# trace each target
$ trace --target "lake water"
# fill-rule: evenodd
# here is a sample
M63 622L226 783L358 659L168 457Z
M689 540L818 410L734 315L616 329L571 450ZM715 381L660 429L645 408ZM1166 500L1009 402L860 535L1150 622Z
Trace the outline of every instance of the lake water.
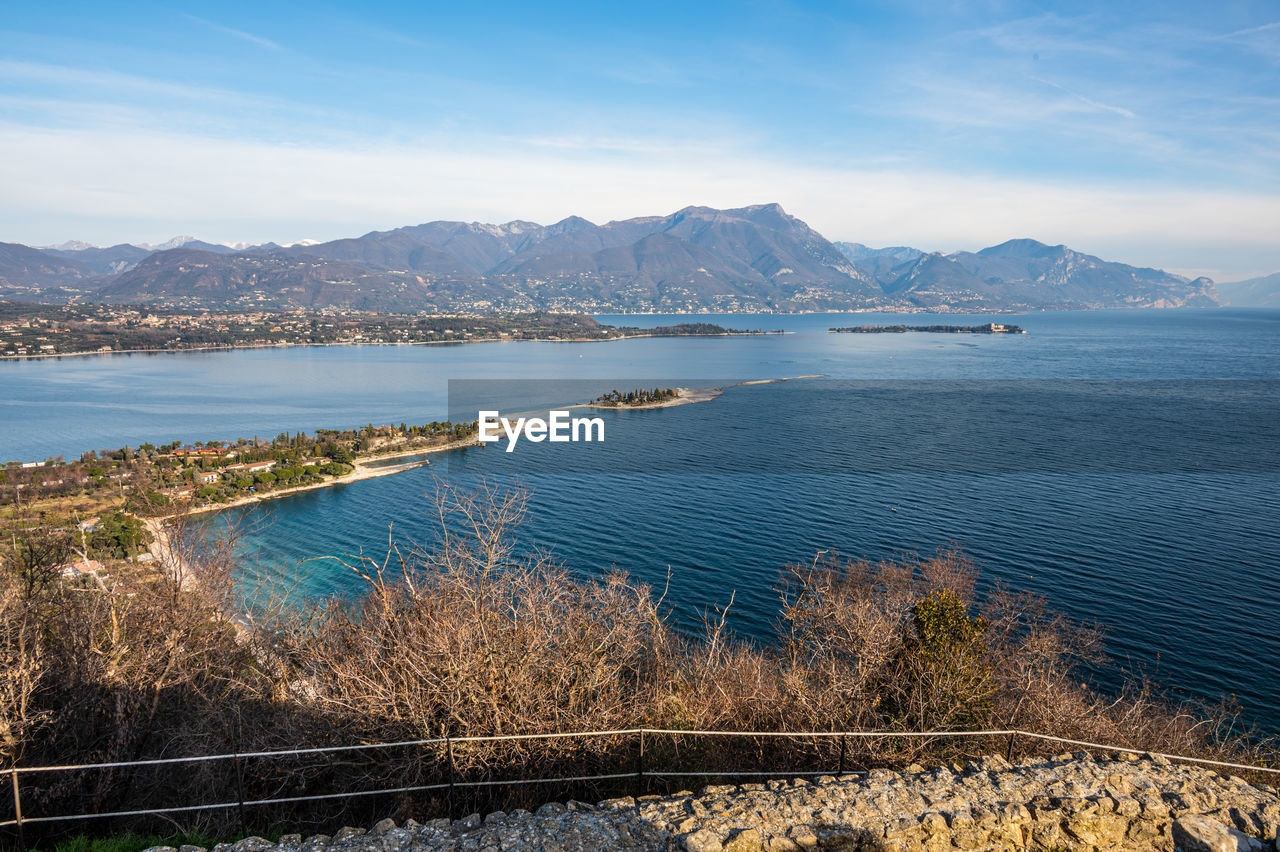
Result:
M85 358L0 364L0 458L26 459L143 442L270 436L282 431L438 419L497 389L519 407L580 400L613 388L824 374L825 378L732 388L713 402L648 412L605 412L607 442L467 450L436 458L430 468L287 498L238 512L249 530L250 575L297 578L310 595L351 594L359 583L336 563L304 558L384 550L390 523L399 541L430 541L425 510L437 476L468 483L481 476L516 477L532 493L524 543L551 551L572 570L589 575L615 566L660 586L669 574L679 624L694 630L700 613L734 599L729 623L747 636L770 635L780 568L825 548L872 559L957 545L978 562L985 578L1044 593L1054 607L1110 627L1108 646L1115 658L1195 697L1237 696L1251 722L1280 732L1274 685L1280 681L1280 642L1274 610L1280 595L1280 466L1280 311L1217 311L1048 313L1006 317L832 315L713 317L724 325L787 329L787 335L708 339L646 339L590 344L511 343L416 347L335 347ZM1027 328L1027 336L827 334L828 326L872 323L969 324L995 319ZM673 317L625 317L626 325L658 325ZM1105 685L1117 682L1114 668L1090 673Z

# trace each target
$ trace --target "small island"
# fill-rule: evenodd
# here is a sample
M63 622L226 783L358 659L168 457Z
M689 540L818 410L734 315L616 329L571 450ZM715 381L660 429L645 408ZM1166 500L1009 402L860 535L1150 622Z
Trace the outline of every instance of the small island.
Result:
M999 324L994 322L982 325L970 326L946 325L911 326L902 325L882 326L865 326L830 328L830 333L861 333L865 334L886 333L904 333L911 332L934 333L1004 334L1026 334L1027 332L1019 326L1010 324Z
M634 410L657 409L708 401L722 395L724 388L691 389L687 388L658 388L641 388L630 391L613 390L589 402L581 404L583 407Z
M592 404L599 407L624 408L633 408L652 407L656 405L677 399L679 395L679 389L667 388L639 389L627 392L621 392L616 389L593 400Z

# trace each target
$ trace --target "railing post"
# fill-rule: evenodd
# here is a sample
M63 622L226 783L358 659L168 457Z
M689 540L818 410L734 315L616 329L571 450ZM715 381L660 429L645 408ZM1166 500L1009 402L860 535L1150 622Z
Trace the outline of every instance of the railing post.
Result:
M235 774L237 803L237 813L241 835L248 835L244 806L245 796L243 774L240 753L242 745L242 722L238 708L233 733L233 761Z
M1007 745L1006 755L1006 759L1008 762L1012 762L1016 735L1016 732L1010 732Z
M241 759L238 753L238 743L237 745L237 751L234 757L234 763L236 779L237 795L237 811L241 834L244 835L248 833L245 817L244 803L245 799Z
M448 816L451 820L455 814L454 801L455 779L455 771L453 747L451 736L446 735L447 765L447 808Z
M644 788L645 756L645 731L642 727L639 732L639 739L636 765L635 794L637 798L643 794Z
M841 776L845 774L846 751L846 734L841 732L840 739L840 744L838 770L837 775Z
M24 834L18 775L17 767L13 766L10 770L15 816L18 845L20 850L26 850Z

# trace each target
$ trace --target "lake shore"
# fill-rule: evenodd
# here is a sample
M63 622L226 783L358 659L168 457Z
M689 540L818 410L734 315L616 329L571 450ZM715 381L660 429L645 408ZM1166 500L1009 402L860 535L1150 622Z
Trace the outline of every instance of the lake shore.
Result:
M171 514L157 519L163 522L181 516L204 514L275 499L303 492L392 475L423 466L430 460L417 461L398 465L381 466L370 463L380 461L435 454L478 444L477 440L473 437L433 447L410 449L383 454L356 458L352 472L318 482L250 495L223 503L215 503L191 508L183 512Z
M186 582L190 577L181 564L181 558L170 545L168 525L176 519L204 515L290 496L309 491L337 486L397 474L429 464L429 458L400 464L380 465L376 462L430 455L479 445L478 437L472 437L429 448L408 449L357 458L352 472L319 482L247 496L223 503L215 503L190 508L184 511L143 520L153 539L150 549L151 554L164 569ZM808 375L743 381L730 385L701 389L679 388L677 398L638 406L606 406L589 403L572 404L566 408L584 408L646 410L707 402L719 397L730 388L820 377L824 374Z
M434 447L415 449L357 458L352 472L320 482L251 495L224 503L217 503L189 508L183 511L141 520L153 539L147 549L160 569L178 581L185 587L194 580L193 574L184 563L180 552L172 546L170 527L175 520L210 514L233 508L264 502L309 491L393 475L425 466L430 460L417 461L396 465L376 466L369 462L435 454L476 445L475 437Z
M265 349L290 349L295 348L387 346L398 347L453 345L467 345L479 343L604 343L622 340L650 338L715 338L788 334L794 333L778 330L754 330L699 334L627 334L609 337L537 338L487 337L462 340L404 341L286 342L200 346L166 349L91 350L61 353L29 353L13 355L0 355L0 360L38 360L136 354L154 355Z

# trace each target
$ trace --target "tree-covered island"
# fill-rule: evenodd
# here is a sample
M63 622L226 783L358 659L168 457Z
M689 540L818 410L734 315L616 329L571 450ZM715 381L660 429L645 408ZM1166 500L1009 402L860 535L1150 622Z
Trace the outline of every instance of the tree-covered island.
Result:
M628 408L643 407L649 407L672 401L679 398L679 389L669 388L636 389L631 391L621 392L615 389L593 400L592 405L599 407Z

